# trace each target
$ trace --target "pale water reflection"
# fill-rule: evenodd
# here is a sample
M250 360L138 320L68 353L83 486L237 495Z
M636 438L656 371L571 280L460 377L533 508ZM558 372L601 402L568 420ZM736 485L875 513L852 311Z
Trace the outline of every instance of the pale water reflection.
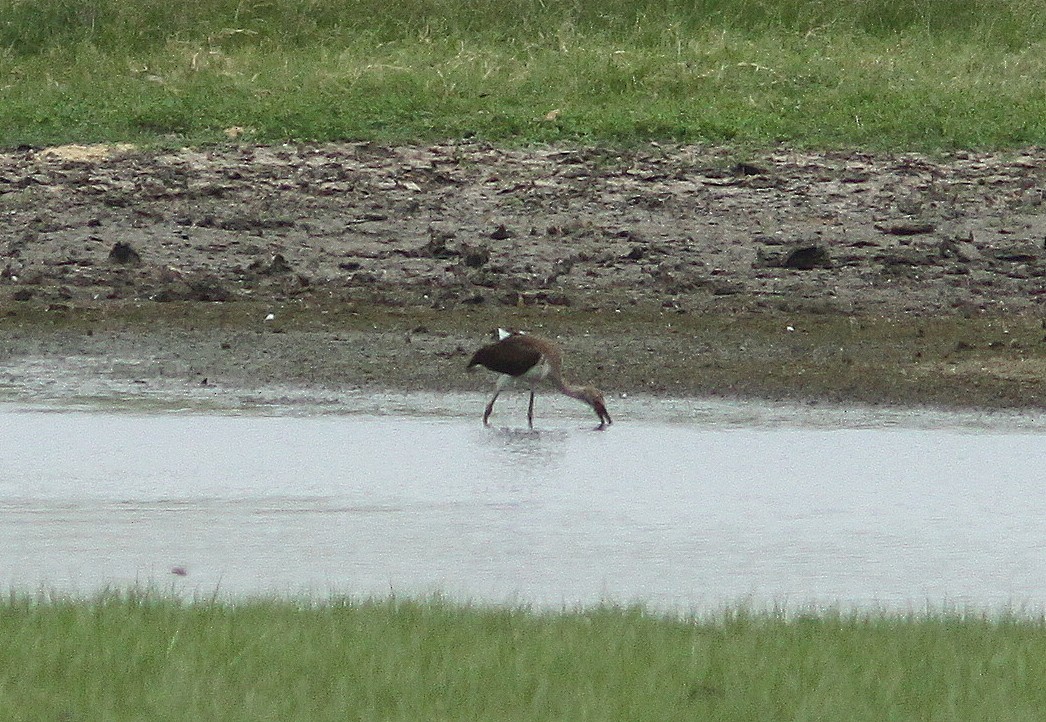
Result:
M880 416L706 404L696 413L645 413L623 414L607 432L593 433L586 416L548 415L541 430L483 428L471 413L478 398L449 403L447 414L294 414L40 410L22 405L0 406L0 585L16 589L90 592L106 585L148 583L204 595L422 594L438 590L456 598L548 606L641 601L658 608L705 609L743 600L758 605L816 603L908 609L929 606L1046 605L1046 500L1042 425L943 415ZM508 410L503 423L521 421Z

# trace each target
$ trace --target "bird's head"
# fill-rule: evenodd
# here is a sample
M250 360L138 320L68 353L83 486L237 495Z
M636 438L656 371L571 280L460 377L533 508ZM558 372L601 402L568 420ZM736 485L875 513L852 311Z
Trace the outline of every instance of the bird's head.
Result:
M612 420L606 408L604 396L602 392L594 387L587 386L580 388L578 397L590 405L599 417L601 423L601 427L612 423Z

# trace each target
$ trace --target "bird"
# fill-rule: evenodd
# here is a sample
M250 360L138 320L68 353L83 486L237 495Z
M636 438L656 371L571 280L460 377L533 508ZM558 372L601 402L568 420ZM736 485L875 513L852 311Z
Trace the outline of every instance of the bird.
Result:
M470 372L478 365L498 374L493 393L485 409L483 417L484 425L489 425L489 419L495 402L502 390L515 379L521 379L530 385L530 397L528 409L528 426L533 429L534 398L536 385L547 379L552 382L561 393L587 403L595 411L600 421L599 430L612 423L602 392L591 386L573 386L562 377L562 360L560 348L550 340L517 331L498 329L499 341L486 345L476 351L466 367Z

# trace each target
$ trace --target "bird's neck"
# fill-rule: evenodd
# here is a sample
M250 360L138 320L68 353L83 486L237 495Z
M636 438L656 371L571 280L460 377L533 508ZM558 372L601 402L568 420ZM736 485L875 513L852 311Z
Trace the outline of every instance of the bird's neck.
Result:
M575 386L560 377L556 376L556 383L559 390L565 395L572 398L580 400L586 400L586 397L581 388L583 387Z

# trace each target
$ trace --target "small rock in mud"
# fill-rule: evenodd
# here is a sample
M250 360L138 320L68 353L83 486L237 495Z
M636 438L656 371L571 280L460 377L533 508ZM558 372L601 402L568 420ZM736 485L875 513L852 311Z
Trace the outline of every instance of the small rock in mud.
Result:
M798 270L812 270L816 268L827 268L831 266L831 259L827 248L819 244L805 244L789 249L780 250L776 249L763 248L757 249L757 260L754 267L774 267Z
M1035 263L1042 255L1037 247L1029 242L1024 244L1016 244L1001 248L995 251L994 256L997 260L1014 263Z
M290 273L292 269L290 264L282 254L276 253L267 264L261 261L254 261L247 269L253 271L261 275L277 275Z
M505 240L514 236L513 232L508 229L505 224L499 224L490 235L491 240Z
M878 227L881 232L891 235L900 236L909 236L933 233L937 227L933 223L915 222L910 223L904 222L885 226Z
M204 302L227 302L233 299L233 293L227 288L215 280L211 279L200 279L189 283L189 291L187 295L188 300Z
M766 169L754 164L745 162L739 162L733 167L732 172L738 176L750 176L763 175L767 173Z
M640 245L636 245L631 248L630 252L622 258L626 260L637 261L642 259L646 254L646 248Z
M981 253L972 242L961 239L944 239L939 245L939 252L942 258L954 258L960 262L967 263L981 259Z
M818 245L810 245L797 248L790 252L783 261L783 267L798 270L809 270L831 266L829 251L825 247Z
M423 246L414 253L409 255L425 258L431 258L439 260L446 260L460 256L459 251L448 246L448 242L454 238L454 234L438 232L430 228L430 240Z
M479 268L486 264L490 258L490 249L485 245L482 245L473 247L463 246L463 261L466 266L472 268Z
M140 255L129 243L123 242L116 242L108 254L108 259L113 262L123 264L137 264L141 263L141 259Z
M937 263L937 259L935 255L916 249L899 249L877 254L872 259L886 267L921 266L932 266Z

